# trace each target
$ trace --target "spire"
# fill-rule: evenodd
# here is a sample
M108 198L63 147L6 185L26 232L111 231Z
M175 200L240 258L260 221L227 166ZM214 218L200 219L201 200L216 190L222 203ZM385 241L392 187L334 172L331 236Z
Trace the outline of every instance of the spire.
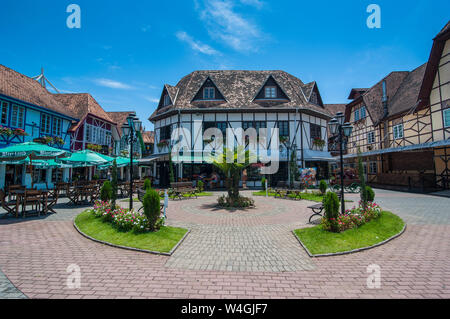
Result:
M32 78L40 83L42 87L46 89L47 82L57 93L60 93L58 89L45 77L44 73L44 69L45 68L41 67L41 74L37 76L33 77Z

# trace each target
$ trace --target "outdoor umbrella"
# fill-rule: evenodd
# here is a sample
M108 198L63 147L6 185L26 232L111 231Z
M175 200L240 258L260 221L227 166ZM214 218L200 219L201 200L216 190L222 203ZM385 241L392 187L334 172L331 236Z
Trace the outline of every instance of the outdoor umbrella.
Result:
M73 153L70 157L62 159L63 164L64 163L73 165L75 167L86 167L104 165L109 163L114 159L107 156L88 150L84 150Z
M118 157L116 158L112 158L112 161L105 165L102 165L97 168L102 169L106 169L112 166L113 164L113 160L115 159L118 168L125 167L130 165L130 159L128 158L122 157ZM134 160L133 161L133 165L138 165L138 161Z
M19 161L24 160L28 158L31 160L45 160L59 158L67 157L70 153L70 152L48 146L43 144L32 142L23 143L9 146L0 150L0 161L4 162L9 161Z

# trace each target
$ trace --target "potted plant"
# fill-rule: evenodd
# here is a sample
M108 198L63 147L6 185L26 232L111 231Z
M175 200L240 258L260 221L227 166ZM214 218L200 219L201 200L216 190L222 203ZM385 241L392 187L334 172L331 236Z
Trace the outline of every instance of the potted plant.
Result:
M0 126L0 135L9 136L13 135L12 134L12 130L10 128L6 127Z
M281 136L280 135L279 140L281 144L286 144L288 142L289 138L286 136Z
M60 137L54 137L53 140L54 143L61 146L65 144L63 139Z
M23 129L17 128L13 130L12 133L13 135L20 136L28 136L28 135Z
M322 151L325 145L326 144L324 140L320 138L314 138L313 142L313 146L317 148L317 149Z
M160 152L165 146L166 148L169 144L169 141L167 140L160 140L160 141L157 145L157 146Z

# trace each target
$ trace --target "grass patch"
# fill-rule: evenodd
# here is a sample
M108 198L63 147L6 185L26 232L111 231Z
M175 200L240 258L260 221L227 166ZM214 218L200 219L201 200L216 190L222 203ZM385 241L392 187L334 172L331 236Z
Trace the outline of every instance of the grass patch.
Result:
M213 193L209 192L203 192L195 194L199 197L213 196ZM191 196L187 194L184 194L183 196L184 198L188 198L192 197L195 198L195 196ZM124 199L120 201L122 202L129 202L129 198L128 199ZM139 202L139 199L137 198L133 198L134 203L135 202ZM176 198L173 196L168 197L172 199ZM161 199L164 199L164 196L161 196Z
M97 218L89 211L85 211L76 217L75 222L76 226L85 234L95 239L117 245L141 249L167 253L180 241L187 231L186 229L166 226L161 228L160 231L152 233L145 233L123 232L119 231L110 223L103 222L101 218Z
M301 196L302 199L321 203L323 201L323 197L322 195L318 195L311 193L302 193ZM256 196L266 196L266 192L262 190L261 191L255 192L253 192L253 195ZM275 195L275 193L274 192L270 192L269 191L268 196L274 197ZM295 196L291 194L287 197L291 198L295 198ZM345 200L345 202L354 202L350 200L349 200Z
M310 228L300 229L294 231L296 235L313 255L342 252L371 246L381 242L399 233L403 228L405 224L401 218L387 211L383 211L380 217L365 224L358 228L354 228L340 233L334 233L324 230L321 225Z

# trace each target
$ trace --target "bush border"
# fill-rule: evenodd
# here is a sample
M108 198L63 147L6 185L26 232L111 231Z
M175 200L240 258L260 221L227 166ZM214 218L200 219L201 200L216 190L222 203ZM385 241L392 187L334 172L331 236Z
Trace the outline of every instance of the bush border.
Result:
M187 229L187 231L183 237L180 240L168 253L148 250L131 247L123 246L96 239L86 234L80 230L76 224L75 218L79 216L78 215L74 218L73 223L73 225L79 234L88 239L97 243L116 248L138 252L146 253L150 254L166 256L172 256L173 254L176 250L190 233L190 229Z
M306 246L301 240L295 233L295 230L292 231L292 233L306 252L311 258L326 257L337 256L351 254L375 248L383 245L391 241L400 236L406 231L407 225L405 222L403 229L398 233L383 241L373 245L365 247L363 247L348 251L332 253L318 254L314 255L310 252Z

